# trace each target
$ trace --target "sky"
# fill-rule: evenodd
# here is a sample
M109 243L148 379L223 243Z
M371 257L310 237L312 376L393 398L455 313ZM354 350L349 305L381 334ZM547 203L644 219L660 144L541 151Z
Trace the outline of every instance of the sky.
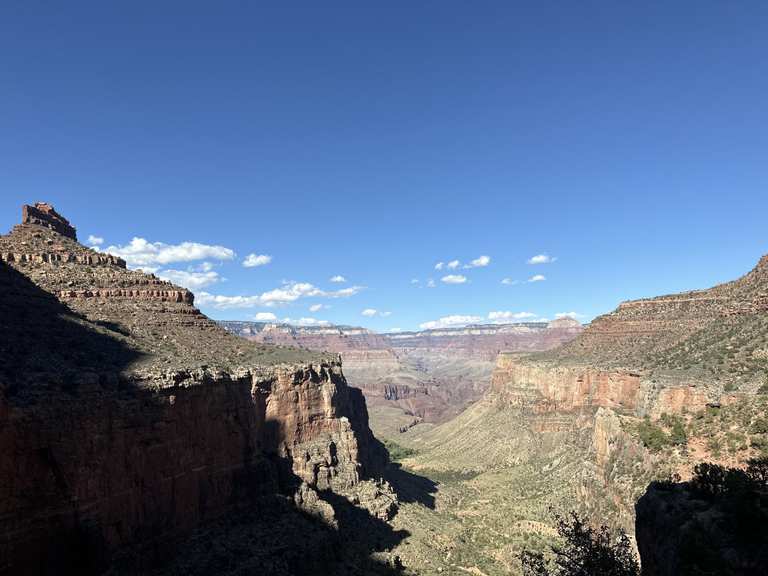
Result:
M39 2L31 0L0 3L0 232L19 222L21 204L48 200L78 228L79 239L194 290L198 306L213 318L363 325L378 331L553 318L569 313L585 323L625 300L711 286L747 273L768 247L768 2L402 2Z

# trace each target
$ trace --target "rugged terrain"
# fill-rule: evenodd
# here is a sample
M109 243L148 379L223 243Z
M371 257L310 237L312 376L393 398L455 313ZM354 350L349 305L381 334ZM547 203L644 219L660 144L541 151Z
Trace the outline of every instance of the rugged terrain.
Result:
M482 396L488 387L496 356L501 351L544 351L570 340L581 332L582 326L575 320L566 318L547 323L528 323L468 326L460 328L379 334L362 328L345 326L303 327L280 324L249 322L220 322L227 330L254 341L294 346L317 351L331 351L342 356L345 374L351 384L362 389L371 412L373 429L378 433L407 427L420 422L437 423L447 421Z
M369 431L363 394L347 385L336 356L249 342L229 334L194 307L194 294L150 275L126 269L124 261L79 245L74 228L49 205L41 203L23 208L22 223L0 239L0 449L0 574L100 573L110 566L113 573L240 573L258 566L260 573L390 571L387 557L373 559L370 554L391 546L399 537L383 522L395 509L397 498L387 482L366 480L384 475L387 453ZM377 540L352 536L362 531Z
M554 540L553 513L574 509L593 520L635 533L635 504L651 483L677 474L688 479L695 463L706 461L741 467L748 458L768 454L768 366L765 355L768 350L768 258L763 257L754 270L738 280L711 289L622 304L615 312L598 318L576 339L546 353L500 353L487 394L457 417L437 426L419 424L401 433L391 433L387 439L400 445L403 467L438 483L431 509L406 503L393 521L396 527L408 526L413 534L395 551L417 572L504 574L520 570L517 555L523 549L543 549ZM638 524L638 533L654 527ZM670 519L658 519L659 523L675 524Z

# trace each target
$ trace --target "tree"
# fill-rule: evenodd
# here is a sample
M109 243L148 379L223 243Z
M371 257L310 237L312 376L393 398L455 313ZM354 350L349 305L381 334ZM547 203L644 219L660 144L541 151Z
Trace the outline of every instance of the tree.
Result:
M617 536L613 536L606 525L596 529L585 523L576 512L571 512L566 518L556 516L558 534L563 539L563 544L552 548L553 558L552 562L546 562L543 554L525 551L520 556L524 576L640 576L640 568L631 546L629 538L623 530L619 531Z
M683 422L678 418L673 423L670 435L670 439L673 445L683 445L687 444L687 436Z

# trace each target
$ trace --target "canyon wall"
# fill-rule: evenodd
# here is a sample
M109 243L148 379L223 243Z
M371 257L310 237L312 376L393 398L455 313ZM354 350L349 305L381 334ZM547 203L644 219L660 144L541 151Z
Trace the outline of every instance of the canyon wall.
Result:
M378 481L388 456L370 432L364 397L347 384L336 356L250 343L231 335L194 308L191 292L125 266L124 262L79 245L73 228L50 207L38 205L24 208L24 222L0 240L0 318L0 448L5 456L0 463L0 574L99 573L118 555L132 557L140 572L172 554L175 541L246 506L257 519L261 498L284 493L297 508L334 525L335 508L317 495L334 492L383 519L391 514L397 498L388 486Z
M344 364L344 372L351 384L362 390L370 407L374 409L397 408L417 422L442 422L456 415L469 404L480 398L487 388L495 358L501 350L526 351L547 350L573 338L582 331L581 325L573 319L566 318L547 323L529 323L470 326L459 328L378 334L366 329L346 326L305 327L268 323L225 321L220 323L229 331L256 342L296 346L312 350L325 350L341 354Z

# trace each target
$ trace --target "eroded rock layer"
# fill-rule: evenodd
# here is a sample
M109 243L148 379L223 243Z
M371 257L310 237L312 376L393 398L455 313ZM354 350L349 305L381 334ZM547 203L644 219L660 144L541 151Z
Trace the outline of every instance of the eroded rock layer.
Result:
M194 308L191 292L146 274L126 269L124 262L79 245L72 227L48 205L38 205L24 209L24 222L0 240L0 451L0 573L23 574L93 573L102 571L117 554L139 557L139 571L173 553L171 543L212 521L218 521L246 505L257 511L259 499L279 493L291 495L295 506L334 525L336 508L318 496L327 491L365 506L377 517L389 516L396 499L387 486L363 479L380 476L387 455L368 429L366 405L360 392L347 386L336 356L251 343L231 335Z

